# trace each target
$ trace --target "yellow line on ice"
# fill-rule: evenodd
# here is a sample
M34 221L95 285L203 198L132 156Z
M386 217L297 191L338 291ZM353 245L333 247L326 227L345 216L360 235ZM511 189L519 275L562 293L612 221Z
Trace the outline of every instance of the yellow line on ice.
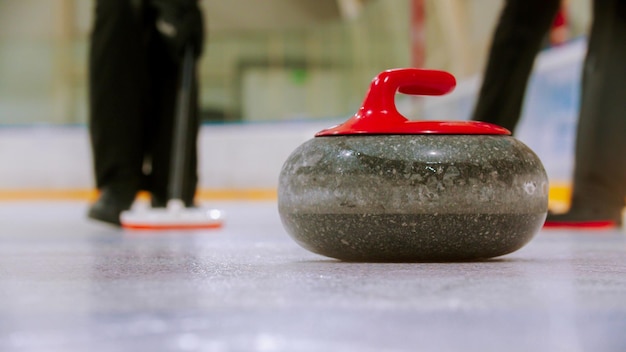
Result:
M93 201L97 196L97 190L91 189L60 189L56 190L48 189L0 189L0 201L33 201L37 200L54 201ZM197 194L198 200L253 201L269 201L277 199L277 191L274 189L200 189ZM148 195L142 192L138 197L147 199Z
M0 201L33 201L38 200L53 201L57 200L62 201L93 201L97 196L97 190L91 189L60 189L56 190L50 189L0 189ZM244 201L272 201L277 199L277 189L270 189L253 188L249 189L200 189L196 197L201 200ZM550 208L560 208L568 206L571 193L570 185L566 183L558 183L550 186L549 195ZM147 199L148 195L142 192L139 197Z

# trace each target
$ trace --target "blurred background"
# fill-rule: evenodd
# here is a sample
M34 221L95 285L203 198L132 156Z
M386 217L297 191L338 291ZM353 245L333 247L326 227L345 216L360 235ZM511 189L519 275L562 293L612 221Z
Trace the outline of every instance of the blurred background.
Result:
M503 4L503 0L200 0L207 19L207 49L200 63L203 140L202 185L206 188L272 188L281 163L295 146L311 137L318 125L301 123L318 122L323 128L331 121L342 121L357 110L373 77L383 70L400 67L421 67L446 70L454 74L460 84L451 96L422 99L400 97L397 101L400 110L411 119L467 119L475 97L495 21ZM90 152L85 133L87 92L86 88L87 56L94 4L92 0L0 0L0 159L7 170L0 179L0 189L58 188L90 188ZM533 76L525 117L517 135L537 151L543 159L555 159L556 165L547 171L560 180L568 177L570 164L561 154L569 152L577 105L577 80L590 14L589 0L564 1L567 11L567 36L565 42L554 44L547 39L545 51L537 64L539 74ZM249 166L257 163L273 171L252 179L241 178L242 170L232 171L240 162ZM262 145L259 134L272 139L272 145L251 156L250 144ZM536 119L546 119L545 115L554 116L553 131L543 123L544 134L537 134ZM279 136L290 143L276 142Z
M371 79L382 70L398 67L411 67L417 59L423 67L448 70L461 80L477 73L482 69L492 29L502 2L495 0L201 0L208 22L208 49L201 62L203 118L207 121L239 121L280 120L342 116L353 112L361 101ZM93 8L93 0L0 0L0 124L21 124L40 123L69 124L86 122L86 63ZM585 31L589 15L585 1L572 1L570 7L570 25L573 37ZM423 59L414 57L415 46L423 46ZM416 18L413 8L423 6L423 18ZM422 31L422 44L412 37L412 31Z

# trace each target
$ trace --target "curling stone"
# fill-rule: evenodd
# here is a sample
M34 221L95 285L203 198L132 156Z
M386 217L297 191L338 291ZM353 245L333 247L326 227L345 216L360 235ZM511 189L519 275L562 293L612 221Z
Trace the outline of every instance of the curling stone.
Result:
M519 249L531 240L546 220L548 197L548 179L542 163L533 151L500 126L476 121L411 121L402 116L395 107L395 92L417 95L444 95L457 85L453 75L442 71L415 69L396 69L382 72L372 82L363 104L357 113L345 123L322 131L293 151L284 164L279 177L278 202L279 213L285 229L296 242L312 252L346 261L398 262L479 260L504 255Z

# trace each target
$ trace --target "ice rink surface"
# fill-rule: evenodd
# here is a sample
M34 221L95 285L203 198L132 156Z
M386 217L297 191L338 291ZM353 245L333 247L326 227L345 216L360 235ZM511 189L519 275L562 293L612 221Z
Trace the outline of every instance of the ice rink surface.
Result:
M87 204L79 201L19 202L0 202L0 351L387 351L626 351L626 234L621 231L542 231L522 250L492 260L479 262L383 264L341 262L310 253L293 242L282 228L275 202L220 202L209 204L225 211L227 217L224 229L193 232L129 232L85 219Z

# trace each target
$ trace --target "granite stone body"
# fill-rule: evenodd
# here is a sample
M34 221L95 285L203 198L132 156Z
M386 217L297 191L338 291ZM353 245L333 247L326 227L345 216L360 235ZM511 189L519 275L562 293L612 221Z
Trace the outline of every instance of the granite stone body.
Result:
M313 138L296 149L285 162L279 178L278 205L283 225L296 242L315 253L347 261L448 261L477 260L499 256L515 251L529 242L543 224L547 212L548 180L539 158L524 144L513 137L500 135L349 135Z

